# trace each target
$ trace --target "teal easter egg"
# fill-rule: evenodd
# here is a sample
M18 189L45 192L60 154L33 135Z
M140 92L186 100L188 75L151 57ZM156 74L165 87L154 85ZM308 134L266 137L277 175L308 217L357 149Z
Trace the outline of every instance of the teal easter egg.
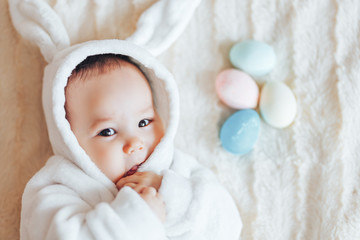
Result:
M238 155L242 155L247 153L251 151L257 140L259 135L260 129L260 118L257 112L251 109L247 109L245 110L241 110L236 112L227 119L223 125L220 131L220 140L224 149L233 154Z
M229 54L230 60L233 66L242 70L255 77L266 75L268 73L274 68L276 61L276 56L273 48L269 45L263 42L252 40L241 42L234 45L231 49Z

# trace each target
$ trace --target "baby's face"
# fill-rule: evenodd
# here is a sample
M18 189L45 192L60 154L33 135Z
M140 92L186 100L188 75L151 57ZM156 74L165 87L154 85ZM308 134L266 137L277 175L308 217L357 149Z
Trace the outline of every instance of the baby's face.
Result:
M72 130L81 146L86 152L92 160L103 172L107 176L115 183L122 177L133 174L137 169L150 155L164 134L162 123L154 107L151 89L146 79L139 69L130 63L123 62L122 66L104 74L89 76L84 80L74 79L67 88L66 95L68 119Z

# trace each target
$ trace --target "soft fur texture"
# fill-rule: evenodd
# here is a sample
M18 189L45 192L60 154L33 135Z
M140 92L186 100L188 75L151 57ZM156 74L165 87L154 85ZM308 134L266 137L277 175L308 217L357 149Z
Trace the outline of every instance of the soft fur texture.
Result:
M317 1L303 0L289 1L267 0L215 0L202 2L197 9L186 30L160 58L174 75L180 90L181 114L176 144L181 149L197 157L204 164L210 166L235 199L240 211L244 225L241 236L247 239L360 239L359 153L360 139L357 135L360 130L360 111L358 106L360 93L360 64L359 23L360 7L358 1L323 0ZM13 28L9 17L7 1L0 0L1 47L0 114L3 120L0 129L2 136L0 147L1 151L1 239L18 239L20 199L26 182L44 163L51 153L41 103L42 75L45 63L36 46L27 45ZM214 80L220 70L230 67L228 52L234 42L255 38L273 45L279 60L273 72L258 81L271 80L283 81L294 91L298 102L298 113L295 121L290 127L281 130L272 128L263 123L259 140L251 154L239 157L226 153L221 147L218 138L219 128L228 116L235 111L220 103L215 93ZM71 11L62 13L72 15L68 20L67 28L72 28L72 42L78 42L95 38L99 39L117 37L124 39L131 35L135 29L138 16L156 0L138 0L134 1L122 1L122 7L108 9L82 8L92 13L92 18L85 21L82 16ZM104 12L113 17L97 20L96 16L104 16ZM76 35L78 28L82 29L81 37ZM70 25L74 22L79 22L81 27Z
M242 225L238 211L228 192L221 186L213 173L199 164L194 158L177 150L174 154L174 138L177 130L179 118L179 98L176 84L172 75L151 53L158 54L169 46L185 28L198 2L188 1L161 0L149 8L140 18L135 35L126 40L110 39L86 41L72 46L69 41L63 24L50 4L40 0L30 1L10 1L11 17L16 28L23 36L39 46L42 53L49 63L44 70L42 100L50 140L54 154L26 185L22 199L20 230L20 239L126 239L130 240L191 239L238 239L241 233ZM146 76L150 84L156 108L164 126L165 134L152 153L141 166L138 171L151 171L163 176L159 190L166 206L166 221L162 224L144 200L135 191L128 187L124 187L118 190L115 185L94 163L80 146L65 117L65 88L73 69L89 56L108 53L125 55L130 57Z
M45 69L43 89L43 104L50 140L54 154L45 165L27 184L23 196L22 203L20 235L21 239L130 239L135 240L152 239L156 240L165 239L239 239L242 225L237 208L230 196L219 183L213 173L198 164L194 158L178 151L174 154L173 142L179 119L179 103L177 87L171 74L146 50L128 41L118 40L98 40L81 43L57 52ZM165 128L165 134L153 152L138 171L151 171L164 176L159 191L163 197L167 214L166 222L162 224L143 199L134 191L127 187L118 190L113 182L100 171L80 146L65 117L65 87L73 69L88 56L105 53L128 55L143 71L150 83L157 109Z

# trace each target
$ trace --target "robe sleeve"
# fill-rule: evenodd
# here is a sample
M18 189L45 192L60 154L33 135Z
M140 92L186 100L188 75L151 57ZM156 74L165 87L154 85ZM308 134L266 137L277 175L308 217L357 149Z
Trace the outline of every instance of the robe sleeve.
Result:
M167 219L165 224L168 237L172 239L239 239L242 225L238 210L231 196L219 182L214 174L208 169L203 167L192 157L183 153L177 152L173 164L169 170L163 171L163 180L159 191L162 195L166 205L167 215Z
M122 188L112 202L101 202L93 207L84 201L76 192L65 186L56 185L49 185L41 189L28 199L27 209L25 213L22 217L22 224L26 226L24 231L22 231L21 239L35 239L39 240L44 239L115 239L166 239L163 225L155 214L147 204L135 191L128 187Z

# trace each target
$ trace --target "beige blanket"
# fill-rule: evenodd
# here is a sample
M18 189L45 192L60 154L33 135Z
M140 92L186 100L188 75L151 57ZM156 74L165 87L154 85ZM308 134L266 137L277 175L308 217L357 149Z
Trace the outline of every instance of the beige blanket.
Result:
M174 73L179 86L181 101L181 120L176 142L179 148L197 157L204 164L211 167L235 199L244 223L242 239L360 239L360 139L358 135L360 131L360 3L356 0L211 0L203 0L186 30L175 43L158 58ZM0 0L0 120L0 175L1 179L0 200L0 239L18 239L22 191L27 181L45 162L52 153L49 143L41 103L42 74L45 63L37 47L27 43L15 31L10 20L7 0ZM253 151L245 156L234 156L222 149L218 136L220 127L228 116L235 111L220 103L216 95L214 81L219 71L229 67L228 52L233 44L246 39L262 40L273 46L278 56L278 62L275 68L268 76L257 80L261 82L268 80L284 81L293 91L298 101L298 113L294 123L286 129L275 129L262 122L260 137ZM120 38L126 38L134 31L139 15L156 0L124 0L124 11L117 14L116 23L124 26L117 33Z

